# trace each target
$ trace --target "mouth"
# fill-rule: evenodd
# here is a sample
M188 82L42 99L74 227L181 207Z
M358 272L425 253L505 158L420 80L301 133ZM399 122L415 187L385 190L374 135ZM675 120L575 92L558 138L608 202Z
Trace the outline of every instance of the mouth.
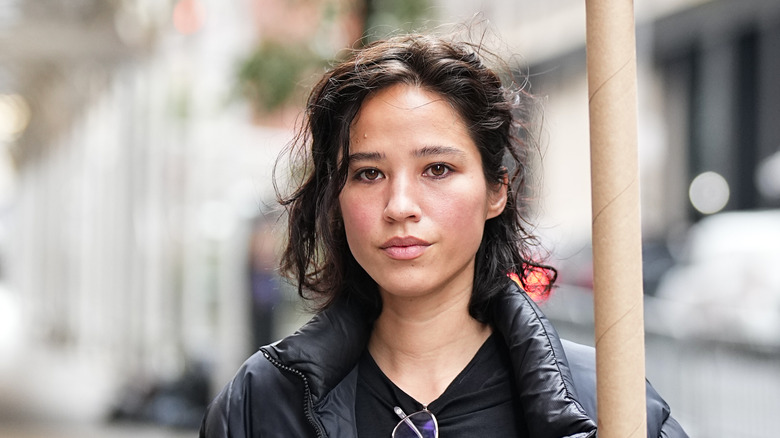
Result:
M416 258L423 254L425 251L431 244L424 240L414 237L408 236L410 237L393 237L380 246L380 249L386 253L390 258L398 260L408 260Z

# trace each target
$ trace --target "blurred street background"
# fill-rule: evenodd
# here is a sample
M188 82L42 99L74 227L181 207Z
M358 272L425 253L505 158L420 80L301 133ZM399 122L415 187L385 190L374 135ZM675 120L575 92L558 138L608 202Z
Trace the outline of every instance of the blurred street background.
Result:
M565 338L593 345L587 86L585 74L585 5L577 0L0 0L0 438L130 437L173 438L195 435L205 405L257 347L291 332L307 319L293 292L274 275L275 253L283 233L272 185L273 163L290 138L309 86L343 50L399 30L429 29L463 23L475 39L486 37L530 82L530 89L541 101L539 141L543 150L534 175L540 186L531 196L534 224L559 272L560 287L543 307ZM780 407L780 75L780 2L773 0L642 0L636 2L639 81L639 146L643 223L647 377L671 405L674 416L695 437L775 437L774 416ZM290 176L282 164L278 176L282 189Z

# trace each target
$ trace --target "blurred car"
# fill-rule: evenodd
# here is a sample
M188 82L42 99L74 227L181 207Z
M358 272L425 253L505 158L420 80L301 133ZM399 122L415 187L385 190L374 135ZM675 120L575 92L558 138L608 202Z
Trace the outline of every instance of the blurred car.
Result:
M658 327L675 337L721 341L765 350L780 351L780 210L727 212L706 217L691 227L685 241L682 259L662 276L655 297L646 303Z

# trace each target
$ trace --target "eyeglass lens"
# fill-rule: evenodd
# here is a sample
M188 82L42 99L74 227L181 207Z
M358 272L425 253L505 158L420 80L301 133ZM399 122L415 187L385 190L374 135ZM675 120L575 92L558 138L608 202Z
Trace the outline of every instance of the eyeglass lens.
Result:
M411 414L400 421L393 431L392 438L438 438L438 432L435 418L431 412L424 410Z

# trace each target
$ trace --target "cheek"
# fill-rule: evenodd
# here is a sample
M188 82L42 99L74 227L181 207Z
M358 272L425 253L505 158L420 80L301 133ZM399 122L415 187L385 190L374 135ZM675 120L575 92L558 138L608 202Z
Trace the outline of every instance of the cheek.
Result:
M428 206L427 214L444 228L461 231L465 234L481 236L486 218L486 196L477 190L471 189L469 190L457 190L431 196L427 202Z
M345 232L350 248L354 251L353 245L358 243L357 239L366 238L370 233L374 208L371 204L370 199L365 199L347 194L342 194L339 199L342 218L344 224Z

